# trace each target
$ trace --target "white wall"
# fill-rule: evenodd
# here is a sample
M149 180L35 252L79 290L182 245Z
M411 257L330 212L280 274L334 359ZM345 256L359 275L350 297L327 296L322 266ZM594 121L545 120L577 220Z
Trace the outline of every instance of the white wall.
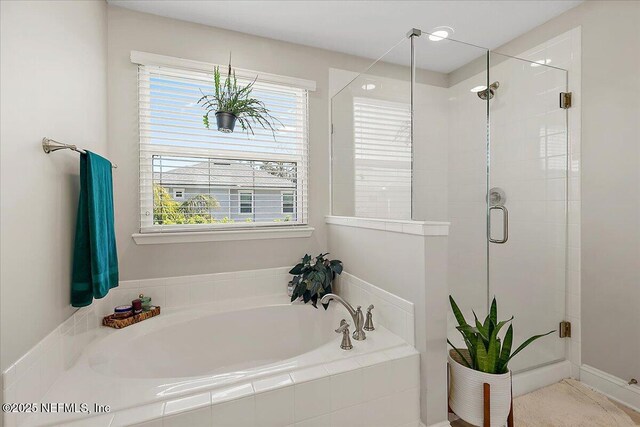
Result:
M264 268L294 264L305 252L318 253L325 250L327 245L324 218L329 208L329 121L328 76L330 66L358 72L370 65L370 60L308 47L126 10L121 8L108 6L109 92L109 154L119 166L115 180L116 222L121 278L125 280ZM130 50L135 50L215 63L225 63L231 50L236 67L313 80L317 81L317 91L311 93L309 99L310 139L309 222L316 230L310 238L188 244L137 246L130 236L139 230L138 195L138 152L136 66L129 61ZM442 83L443 75L435 73L425 73L421 78ZM382 64L381 68L393 73L402 67Z
M45 136L105 154L107 150L106 113L107 104L106 81L106 5L102 2L59 1L55 2L4 2L0 3L1 26L1 178L2 182L1 201L1 356L0 369L4 369L73 313L70 303L70 275L77 204L79 160L77 153L65 151L45 156L40 144Z

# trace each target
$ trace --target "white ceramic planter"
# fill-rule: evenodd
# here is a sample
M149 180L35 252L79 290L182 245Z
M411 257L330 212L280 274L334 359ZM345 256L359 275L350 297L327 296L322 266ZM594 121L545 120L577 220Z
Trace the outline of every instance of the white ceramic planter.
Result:
M482 426L484 419L484 409L483 386L484 382L490 384L490 401L491 427L500 427L505 425L510 410L511 400L511 373L499 374L488 374L468 368L454 360L449 354L449 404L454 413L465 421L477 426Z

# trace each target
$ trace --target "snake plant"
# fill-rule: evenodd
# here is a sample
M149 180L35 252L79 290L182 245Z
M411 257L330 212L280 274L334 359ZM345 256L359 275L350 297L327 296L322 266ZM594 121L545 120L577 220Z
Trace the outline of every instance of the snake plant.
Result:
M449 296L452 309L458 324L456 328L462 335L468 351L468 355L463 354L461 350L457 348L448 340L447 341L458 355L462 364L472 369L491 374L502 374L508 372L508 363L513 357L534 341L555 331L550 331L544 334L532 336L519 346L515 351L511 352L513 337L513 326L509 324L503 343L498 336L499 332L505 325L513 320L513 315L509 320L498 321L497 304L495 297L492 302L489 314L481 324L474 311L475 326L469 325L462 314L453 297Z

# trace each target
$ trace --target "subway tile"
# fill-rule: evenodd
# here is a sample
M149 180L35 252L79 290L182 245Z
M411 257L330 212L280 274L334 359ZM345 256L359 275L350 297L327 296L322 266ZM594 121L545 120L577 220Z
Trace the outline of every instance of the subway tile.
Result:
M281 374L283 375L278 375L264 379L255 381L253 382L253 386L256 393L260 393L293 385L293 382L289 374Z
M328 377L296 384L294 385L294 420L297 422L322 415L329 412L330 406L324 397L330 396L331 386L331 379Z
M295 371L290 374L294 384L299 384L305 382L316 380L322 378L328 377L329 373L325 367L321 365Z
M251 427L261 425L256 421L255 402L255 397L253 395L218 404L212 406L213 427Z
M331 427L364 427L366 426L363 421L363 416L365 409L363 404L347 407L337 411L331 413Z
M214 296L213 287L211 283L205 282L197 282L199 283L194 283L189 286L190 299L190 303L194 305L199 304L209 303L214 300Z
M213 405L250 396L254 395L254 389L252 383L247 383L245 384L241 384L221 389L216 390L211 392L211 401Z
M393 408L394 401L393 396L387 396L374 400L368 400L363 403L362 425L370 427L386 427L395 426L395 420L398 414L395 408Z
M164 404L160 402L147 405L129 408L115 413L110 427L122 427L137 423L141 423L156 419L162 419Z
M166 304L167 308L171 308L187 306L190 300L190 292L188 286L175 285L171 286L166 286Z
M362 380L363 400L365 402L380 398L389 394L390 393L389 384L393 380L391 376L391 362L386 361L369 366L363 368L363 382Z
M298 422L295 423L295 427L329 427L331 423L331 414L324 414L324 415L317 417Z
M340 410L344 408L362 403L363 395L363 369L356 369L333 375L330 378L331 388L330 395L330 406L332 411Z
M163 427L182 427L186 426L193 427L212 427L212 411L210 406L207 407L167 417L163 418Z
M294 400L294 386L288 386L264 393L259 393L255 395L255 402L256 420L259 420L261 427L281 427L294 423L294 406L292 403Z
M166 402L164 408L164 414L165 416L183 412L192 411L204 407L210 406L211 402L211 397L209 392L172 400Z

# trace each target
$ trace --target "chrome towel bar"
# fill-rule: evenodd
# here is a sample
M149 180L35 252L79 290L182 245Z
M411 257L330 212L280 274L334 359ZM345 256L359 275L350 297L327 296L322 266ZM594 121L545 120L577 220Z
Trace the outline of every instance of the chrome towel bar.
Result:
M64 149L68 149L76 152L85 154L87 152L83 149L79 148L75 145L62 143L49 138L44 137L42 140L42 145L43 151L47 154L60 150ZM117 168L116 164L112 163L112 168Z

